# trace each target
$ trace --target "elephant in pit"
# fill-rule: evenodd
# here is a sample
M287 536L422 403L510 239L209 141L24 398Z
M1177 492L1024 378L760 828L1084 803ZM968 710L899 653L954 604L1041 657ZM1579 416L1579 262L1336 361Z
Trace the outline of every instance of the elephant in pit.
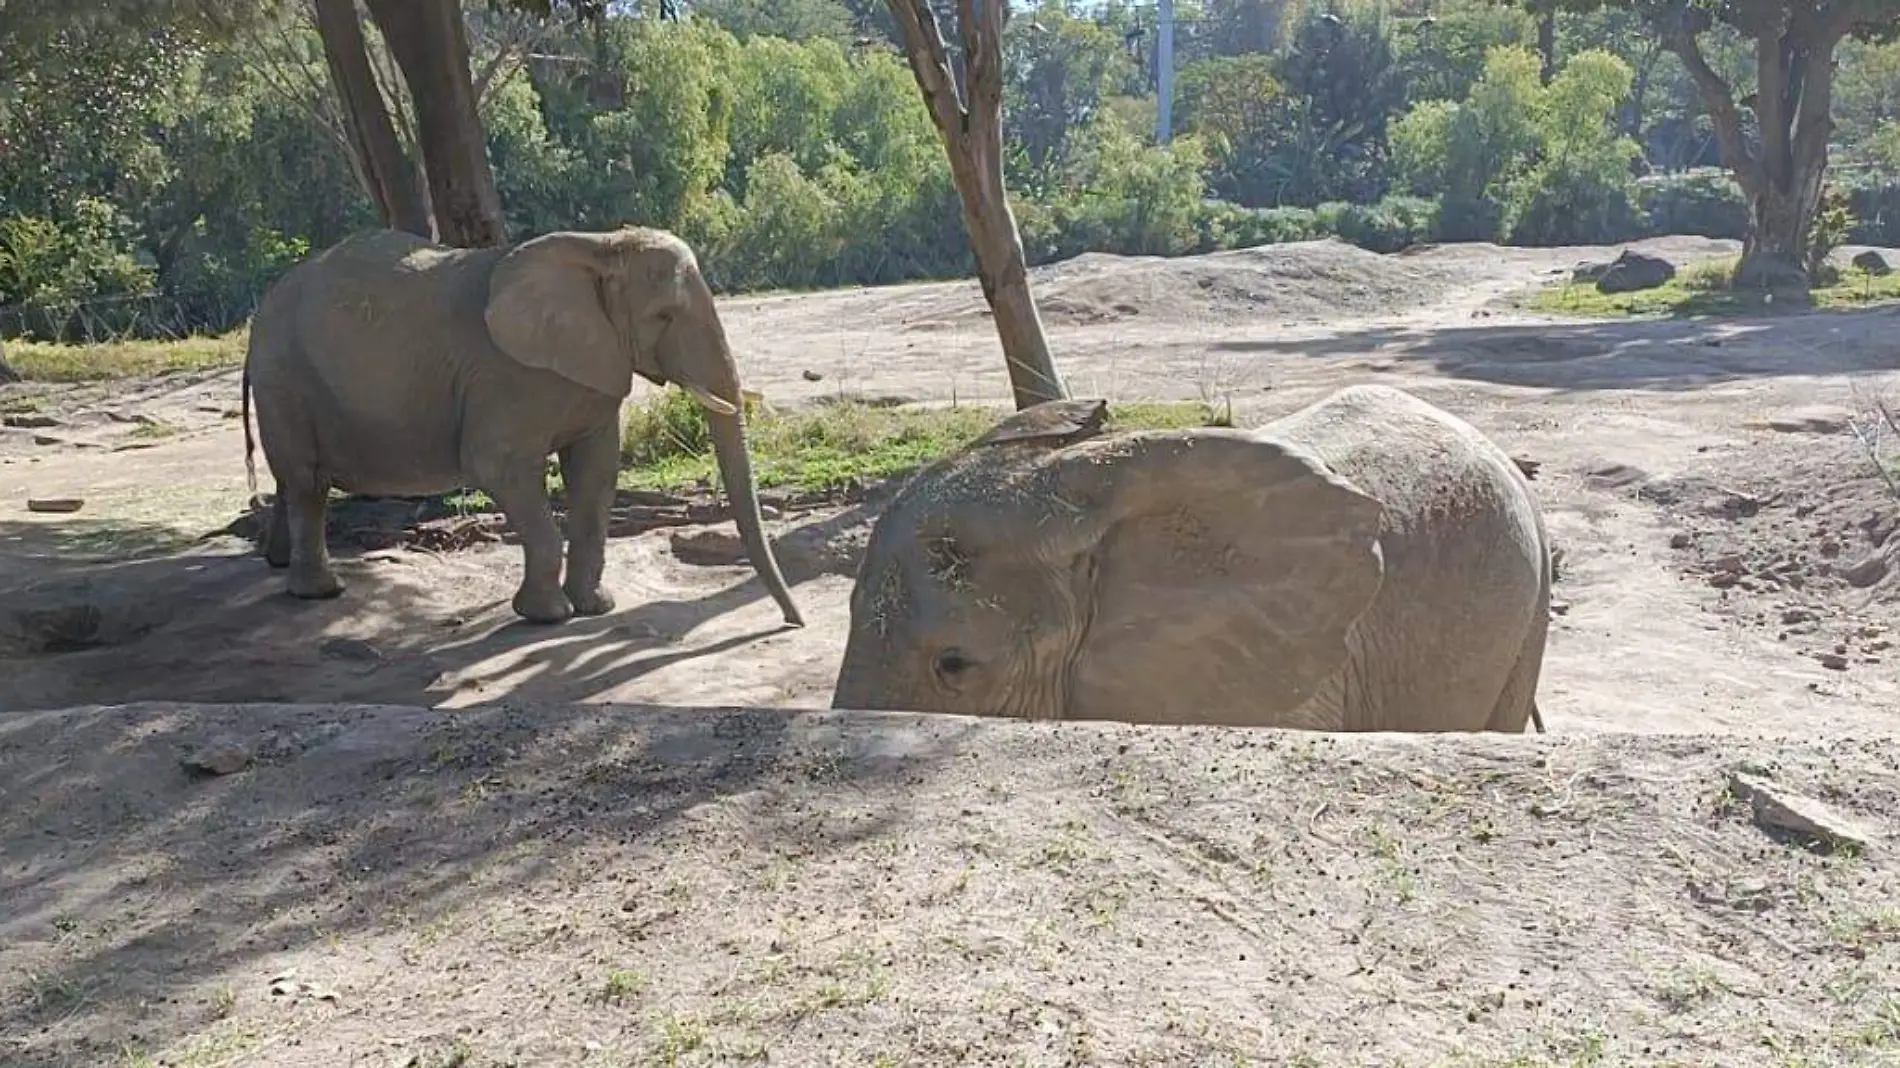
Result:
M1544 525L1528 483L1511 459L1471 425L1403 391L1351 386L1255 430L1215 428L1102 434L1102 401L1055 401L1018 412L969 447L920 471L893 497L873 528L851 599L848 641L831 706L989 716L1361 731L1544 731L1535 699L1549 624L1551 561Z
M253 320L243 375L247 469L252 466L249 408L255 398L258 437L277 487L264 554L273 567L288 568L287 586L299 598L328 598L343 592L323 541L329 489L370 496L422 496L473 485L492 496L521 540L525 571L511 604L521 618L546 624L613 611L614 598L602 585L606 537L619 462L622 406L636 374L655 384L676 383L698 400L708 418L718 465L748 557L791 626L803 623L764 533L746 441L741 382L714 300L689 246L667 231L633 227L607 232L555 232L506 247L456 250L392 229L354 234L289 271L267 292ZM566 489L566 558L545 488L548 455L558 454Z

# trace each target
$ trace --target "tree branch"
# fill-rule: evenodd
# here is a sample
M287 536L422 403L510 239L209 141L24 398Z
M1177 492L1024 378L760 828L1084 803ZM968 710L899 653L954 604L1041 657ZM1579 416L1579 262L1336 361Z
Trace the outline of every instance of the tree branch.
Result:
M1692 30L1679 24L1659 26L1664 46L1679 58L1695 83L1714 124L1720 153L1725 163L1736 175L1745 192L1753 197L1762 184L1758 160L1749 154L1742 132L1741 116L1730 87L1710 65L1702 53Z
M886 0L904 39L906 56L940 134L948 141L958 141L967 129L968 115L958 94L945 43L935 16L927 0Z

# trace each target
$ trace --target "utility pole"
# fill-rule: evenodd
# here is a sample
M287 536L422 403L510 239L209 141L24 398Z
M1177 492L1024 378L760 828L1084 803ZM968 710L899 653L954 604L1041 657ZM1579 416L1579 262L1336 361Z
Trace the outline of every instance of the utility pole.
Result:
M1174 33L1174 11L1173 0L1158 0L1157 13L1158 28L1156 69L1157 73L1157 98L1156 143L1162 145L1170 144L1172 131L1172 110L1174 75L1173 63Z

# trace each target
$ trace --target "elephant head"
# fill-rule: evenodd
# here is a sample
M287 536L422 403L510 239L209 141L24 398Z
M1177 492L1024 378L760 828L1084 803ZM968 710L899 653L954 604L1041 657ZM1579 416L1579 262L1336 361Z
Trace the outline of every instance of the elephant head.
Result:
M490 277L485 319L491 337L501 350L521 364L553 372L595 393L622 400L630 393L634 373L657 385L673 382L696 398L706 411L719 468L746 551L790 624L803 623L763 531L746 441L742 384L711 290L701 276L694 253L684 241L665 231L630 226L613 232L558 232L525 241L499 258Z
M943 712L976 715L1167 722L1252 722L1298 706L1347 661L1347 632L1371 603L1383 580L1382 506L1299 445L1233 429L1054 435L1024 429L1048 425L1047 404L1008 418L976 444L921 471L897 494L875 524L851 600L850 633L832 707Z

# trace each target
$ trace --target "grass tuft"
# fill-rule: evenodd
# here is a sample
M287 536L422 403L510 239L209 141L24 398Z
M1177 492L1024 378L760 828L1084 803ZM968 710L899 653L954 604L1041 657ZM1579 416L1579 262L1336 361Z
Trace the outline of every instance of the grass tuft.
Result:
M834 490L855 481L873 481L898 476L962 447L994 426L1009 410L998 406L900 407L841 399L799 412L778 414L749 403L748 436L755 478L760 487L812 492ZM667 491L717 483L717 471L706 422L695 399L671 387L655 399L628 412L623 432L621 484L627 488ZM1111 426L1116 429L1175 429L1232 423L1227 410L1197 402L1138 402L1110 407Z
M131 341L82 345L11 341L6 344L6 359L23 380L52 383L74 383L112 380L180 372L216 370L240 365L243 361L249 332L241 329L219 336L198 335L175 341Z
M1538 291L1527 299L1531 309L1548 313L1603 318L1644 317L1688 317L1757 314L1776 309L1774 303L1764 303L1759 295L1734 290L1730 283L1739 259L1730 258L1696 263L1683 268L1667 283L1653 289L1629 293L1603 294L1590 282L1574 282ZM1900 300L1900 271L1880 278L1853 267L1828 273L1811 291L1812 305L1817 308L1857 307Z

